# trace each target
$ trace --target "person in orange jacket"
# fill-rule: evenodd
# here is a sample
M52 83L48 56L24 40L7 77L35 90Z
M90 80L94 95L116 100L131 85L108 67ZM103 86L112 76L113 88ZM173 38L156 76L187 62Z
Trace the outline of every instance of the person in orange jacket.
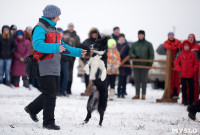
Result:
M185 105L192 104L194 101L194 82L193 78L194 74L198 71L199 63L194 52L191 51L191 48L192 44L187 40L185 40L182 45L182 52L178 54L174 63L174 65L177 71L181 73L181 78L182 90L182 94L183 102L181 102ZM189 88L189 95L187 92L187 88ZM188 101L189 99L189 103Z
M200 69L199 71L200 66L197 67L199 67L197 71L196 72L195 74L194 72L194 78L193 76L194 84L194 89L195 87L194 94L194 103L198 101L199 99L199 79L200 71L199 73ZM194 34L189 34L188 39L191 44L191 51L195 52L197 56L200 54L200 45L196 43L196 39ZM188 94L189 90L189 88L187 91ZM198 59L199 61L199 58Z
M109 100L113 100L113 98L115 94L115 83L116 77L119 73L119 68L121 59L120 58L120 54L116 47L117 44L115 40L113 39L109 39L108 42L108 51L107 56L108 54L107 65L107 82L108 88L110 85Z
M169 32L168 35L168 40L164 42L164 48L168 50L172 50L172 61L176 60L175 59L176 54L177 54L180 49L181 45L181 42L177 39L174 37L174 33L173 32ZM171 95L173 99L178 99L179 94L180 90L180 80L178 71L174 70L172 70L171 73ZM172 68L174 68L174 64L172 64Z

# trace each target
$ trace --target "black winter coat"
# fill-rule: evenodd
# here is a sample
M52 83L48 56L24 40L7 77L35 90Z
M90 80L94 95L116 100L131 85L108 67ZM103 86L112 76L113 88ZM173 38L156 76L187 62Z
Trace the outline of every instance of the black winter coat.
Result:
M112 33L112 37L115 41L116 39L116 43L118 41L119 37L118 37L113 34Z
M96 39L92 38L89 38L85 40L80 46L81 49L83 49L87 50L87 52L86 56L90 56L90 45L91 45L95 43Z
M120 54L121 59L121 63L129 54L129 50L130 50L129 46L127 42L125 42L125 43L121 45L122 44L117 43L117 48ZM119 75L122 76L126 76L130 75L132 71L131 72L131 68L125 67L120 67L119 70ZM130 65L130 61L128 61L123 64L127 65Z
M12 55L16 49L16 44L14 39L13 36L10 36L10 39L3 39L2 35L0 35L0 59L8 59L12 58Z

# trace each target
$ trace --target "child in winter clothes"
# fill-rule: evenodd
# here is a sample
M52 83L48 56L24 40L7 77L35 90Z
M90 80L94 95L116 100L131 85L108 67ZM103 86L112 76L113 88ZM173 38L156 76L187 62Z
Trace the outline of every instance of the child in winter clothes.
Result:
M131 68L125 67L120 67L119 70L119 74L118 89L118 97L122 96L120 97L124 98L124 95L126 95L126 87L128 74L129 76L131 73ZM125 35L124 34L120 34L119 37L119 39L117 43L117 48L120 54L121 61L123 61L123 59L127 57L129 54L130 47L129 46L125 39ZM128 61L123 64L130 65L130 61Z
M115 83L116 77L119 73L119 68L118 70L120 63L120 55L116 47L116 41L113 39L109 39L108 42L108 51L107 56L108 54L107 67L107 80L108 88L110 84L110 88L109 99L112 100L113 100L113 98L115 94Z
M199 63L197 59L196 58L195 54L192 52L191 51L191 43L187 40L185 40L182 45L183 49L181 50L183 50L177 57L174 64L177 71L181 73L181 77L182 91L183 104L185 105L192 104L194 100L194 83L193 79L194 73L198 71L198 67ZM189 91L189 95L187 95L187 85L188 83ZM189 103L188 100L188 96L189 98Z

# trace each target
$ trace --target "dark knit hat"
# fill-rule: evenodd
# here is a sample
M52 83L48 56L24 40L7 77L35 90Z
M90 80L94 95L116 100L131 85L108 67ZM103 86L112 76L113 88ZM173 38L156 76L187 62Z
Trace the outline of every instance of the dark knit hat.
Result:
M138 33L138 35L141 34L145 35L145 31L143 30L139 30Z
M125 37L125 34L121 33L120 32L119 38L122 37L126 38Z
M43 11L43 16L47 18L53 18L57 16L61 15L61 11L60 8L56 7L58 6L52 5L47 5Z
M118 29L121 29L117 26L113 28L113 32L114 31Z

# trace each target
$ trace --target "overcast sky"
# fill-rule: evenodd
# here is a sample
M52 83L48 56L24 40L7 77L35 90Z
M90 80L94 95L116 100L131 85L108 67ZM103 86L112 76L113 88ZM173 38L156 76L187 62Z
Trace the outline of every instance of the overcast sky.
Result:
M60 17L62 19L58 22L57 26L66 29L69 22L73 22L75 24L75 28L82 41L87 38L88 32L91 27L97 27L101 32L106 33L112 33L112 29L114 26L118 26L121 28L121 32L126 35L127 40L132 41L137 41L137 34L138 30L142 29L146 31L146 39L153 43L155 49L161 42L162 44L167 38L167 32L175 30L176 37L181 40L186 39L189 33L194 33L199 41L200 39L200 0L0 0L0 27L6 24L8 25L15 24L17 25L19 29L25 29L25 27L29 25L33 27L38 21L39 17L44 13L42 12L46 5L50 4L54 4L61 8L62 13Z

